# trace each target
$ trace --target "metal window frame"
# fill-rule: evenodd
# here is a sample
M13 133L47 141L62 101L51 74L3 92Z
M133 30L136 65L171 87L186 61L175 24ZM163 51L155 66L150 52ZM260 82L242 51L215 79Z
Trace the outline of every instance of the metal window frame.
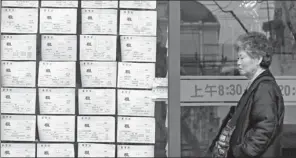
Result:
M181 123L180 119L181 115L180 98L180 19L180 1L169 1L169 13L168 20L169 18L168 33L168 157L181 157Z

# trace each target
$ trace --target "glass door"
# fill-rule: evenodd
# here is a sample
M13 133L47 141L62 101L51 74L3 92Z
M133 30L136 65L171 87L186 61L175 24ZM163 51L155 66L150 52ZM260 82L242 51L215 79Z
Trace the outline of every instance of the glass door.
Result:
M273 44L276 49L270 69L276 79L282 90L286 107L284 131L284 135L281 141L283 156L295 156L296 142L295 144L296 124L296 119L295 115L296 107L296 56L295 52L296 48L296 20L295 16L296 10L296 3L291 1L266 1L262 2L250 1L181 1L180 8L181 14L180 27L180 73L181 77L180 84L180 102L181 110L180 116L181 142L181 156L200 157L204 156L206 150L219 129L222 120L226 115L230 107L236 104L246 86L246 78L239 75L236 70L236 63L237 55L233 48L233 43L239 35L249 31L256 31L264 33Z

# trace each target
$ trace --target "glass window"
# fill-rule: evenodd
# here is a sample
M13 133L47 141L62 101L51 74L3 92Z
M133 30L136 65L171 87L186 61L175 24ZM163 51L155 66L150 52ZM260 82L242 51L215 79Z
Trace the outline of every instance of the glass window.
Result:
M42 0L38 1L2 1L1 14L1 157L144 157L166 157L167 151L167 73L168 1L162 1L59 1L53 1Z
M239 35L248 31L258 31L264 33L273 44L275 51L270 69L282 89L286 107L284 131L284 136L282 140L283 148L283 155L294 154L289 151L296 148L293 136L296 123L294 116L296 102L295 95L296 68L295 60L296 38L295 2L289 1L207 1L181 1L181 33L180 37L181 51L181 90L181 146L182 156L203 156L217 132L223 119L229 110L230 106L235 105L246 87L246 79L240 75L236 69L237 54L233 48L233 44Z

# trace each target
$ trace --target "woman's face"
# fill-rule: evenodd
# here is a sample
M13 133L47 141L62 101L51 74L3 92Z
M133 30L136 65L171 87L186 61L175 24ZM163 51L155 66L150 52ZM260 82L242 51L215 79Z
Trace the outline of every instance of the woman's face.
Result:
M238 52L238 62L237 60L238 69L241 75L248 77L248 78L253 76L259 68L260 67L259 65L262 60L262 58L256 59L258 58L253 58L250 56L249 56L247 52L243 50L242 50Z

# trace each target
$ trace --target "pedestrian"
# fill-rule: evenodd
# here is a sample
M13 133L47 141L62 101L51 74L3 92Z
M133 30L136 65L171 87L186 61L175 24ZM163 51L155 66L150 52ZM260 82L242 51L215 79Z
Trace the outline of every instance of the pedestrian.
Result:
M272 59L272 54L273 52L267 38L264 34L257 32L251 32L239 36L234 45L235 49L238 54L237 69L241 75L246 76L249 82L244 93L239 100L237 105L230 108L229 112L223 121L218 133L212 142L208 151L213 158L250 158L279 157L281 152L280 140L283 126L284 114L284 103L281 91L272 74L269 69Z

